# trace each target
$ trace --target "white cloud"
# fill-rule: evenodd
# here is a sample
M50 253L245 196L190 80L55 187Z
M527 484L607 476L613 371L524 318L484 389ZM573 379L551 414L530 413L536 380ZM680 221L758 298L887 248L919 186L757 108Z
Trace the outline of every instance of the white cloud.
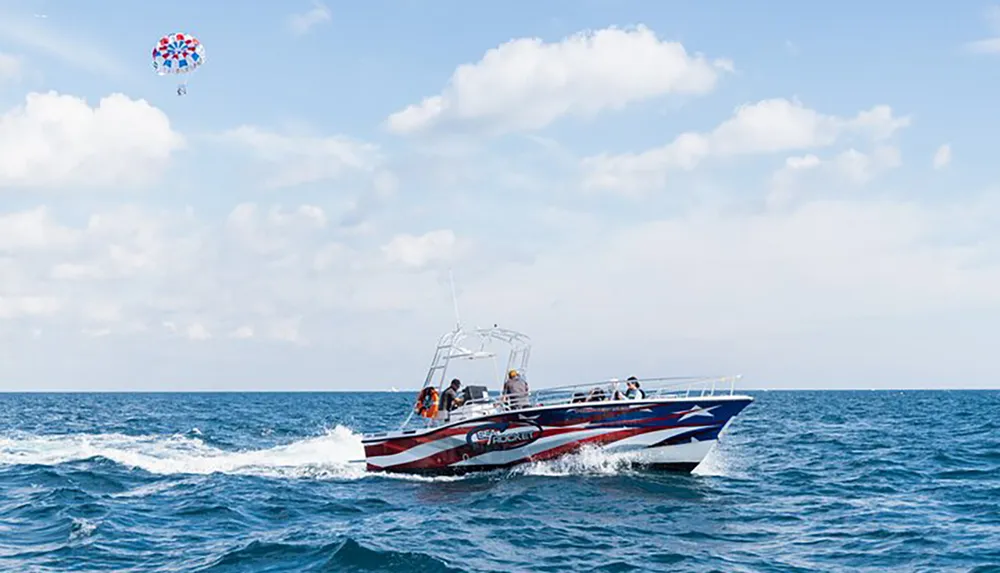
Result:
M37 296L6 296L0 295L0 319L6 319L35 316L45 316L52 315L59 311L63 304L61 300L53 297Z
M254 337L254 329L249 326L242 326L231 332L230 337L238 339L248 339Z
M772 207L785 207L806 189L816 190L833 188L842 193L846 189L861 187L885 172L900 167L902 163L900 151L895 146L879 145L871 153L864 153L852 148L838 154L828 160L824 160L813 154L788 157L784 165L773 174L767 204Z
M290 30L296 35L304 35L314 27L320 24L330 21L331 17L331 12L323 3L314 0L312 8L306 12L293 14L288 17L287 24Z
M293 210L287 210L280 206L273 206L264 213L256 203L243 203L236 206L230 213L226 222L226 227L229 234L249 250L262 255L274 254L286 250L303 238L324 228L327 224L326 214L321 208L310 205L302 205Z
M0 83L10 81L14 81L19 80L22 74L22 61L20 57L10 54L0 52Z
M46 249L69 247L76 244L79 239L80 234L76 231L58 224L51 216L48 208L42 206L30 210L14 213L6 213L0 214L0 252L7 251Z
M632 193L664 186L671 171L693 170L708 158L773 153L827 147L851 135L859 135L876 142L888 139L898 130L909 125L909 117L896 118L889 106L876 106L849 119L823 114L803 106L800 102L783 99L770 99L738 107L732 117L707 133L688 132L678 136L669 144L637 154L601 155L586 158L581 162L585 173L585 187L589 189L607 189L625 193Z
M950 164L952 157L952 152L949 144L942 144L936 151L933 157L932 164L934 169L942 169Z
M83 313L89 320L100 323L113 323L121 321L123 309L118 303L105 301L95 300L97 301L89 302L84 304Z
M172 129L166 115L143 100L133 100L122 94L113 94L102 99L95 108L80 98L50 92L28 94L25 104L0 115L0 187L52 187L135 186L149 183L165 169L172 153L184 146L184 138Z
M546 241L531 260L463 264L459 256L470 248L452 231L445 229L354 244L333 243L318 211L311 207L238 207L232 211L254 231L283 239L264 255L231 234L230 222L209 223L185 213L162 213L125 209L95 214L77 228L41 209L28 210L24 220L70 231L74 240L11 240L0 273L6 289L0 302L0 331L9 345L15 323L23 339L29 329L42 329L63 353L86 352L58 333L62 327L119 347L132 341L146 348L125 359L148 360L153 349L194 339L220 359L240 339L252 339L255 350L225 363L230 376L263 376L252 361L262 352L291 352L309 345L318 355L274 354L272 359L300 374L303 385L329 383L311 371L322 363L337 363L343 377L386 381L424 367L426 347L450 322L448 287L439 272L444 265L456 265L463 315L470 324L498 322L530 333L539 345L534 374L541 385L568 378L618 375L623 367L661 372L741 369L762 384L761 371L772 372L774 384L798 382L788 372L810 365L840 375L853 372L849 353L834 359L819 345L798 344L795 355L776 360L791 339L808 341L865 320L889 322L942 313L971 312L1000 306L1000 258L993 232L1000 217L1000 204L985 199L924 208L916 204L842 198L798 203L770 212L732 212L704 209L664 219L639 219L619 228L605 218L549 210L539 221L590 237L587 241ZM807 155L787 162L805 170L837 167L838 161ZM386 348L401 349L405 357L386 363ZM199 352L196 345L179 346L174 352ZM899 351L882 359L888 364L907 353ZM288 350L268 350L276 343L291 343ZM52 267L73 278L53 279ZM838 348L851 348L849 337Z
M273 188L286 187L339 178L351 172L373 173L381 160L377 146L361 142L342 136L323 136L277 133L252 126L242 126L224 133L223 138L249 149L259 158L271 165L275 173L264 182L265 186Z
M1000 6L990 6L985 13L985 18L989 27L997 35L990 38L969 42L965 44L965 49L972 53L989 54L995 54L1000 53Z
M320 248L315 254L313 258L313 269L317 271L323 271L334 268L342 268L349 265L355 260L356 252L346 245L339 243L329 243Z
M466 247L457 238L454 232L448 229L427 232L419 236L407 234L398 235L381 248L390 263L396 263L408 268L420 269L436 262L451 262L457 259L464 251Z
M329 250L326 215L321 208L307 204L292 208L245 203L236 206L222 224L210 225L197 219L192 211L162 212L126 207L94 213L80 226L63 225L44 207L0 215L0 281L5 285L0 319L43 315L60 324L75 324L82 330L121 334L141 331L153 325L190 340L216 340L214 333L230 333L228 338L254 338L306 344L306 338L301 331L303 311L350 306L349 300L336 298L343 293L335 278L342 269L315 269L313 261ZM380 262L381 254L374 246L368 259Z
M621 109L633 103L670 94L705 94L714 89L721 72L733 70L729 60L709 60L700 55L690 55L681 43L659 40L653 30L640 26L630 30L611 28L577 34L555 43L547 43L537 38L514 39L488 51L478 63L458 66L443 92L391 115L388 119L389 128L398 133L419 132L452 122L465 122L495 133L540 129L564 116L591 116L603 111Z
M202 340L207 340L213 337L206 327L199 323L195 323L190 325L189 325L186 331L186 336L191 340L199 341Z
M702 212L669 219L634 224L624 229L605 229L600 246L565 246L546 252L530 265L505 266L475 285L464 284L465 291L477 293L465 306L487 307L507 320L546 330L554 328L594 348L624 338L653 346L669 337L732 341L806 332L832 322L997 307L1000 303L1000 269L988 228L1000 213L997 202L924 209L917 204L880 201L833 200L811 202L786 211L749 214ZM958 227L969 231L964 241L939 242L942 232Z
M995 54L1000 53L1000 37L969 42L967 45L967 49L973 53L990 54Z
M889 146L879 146L870 154L862 153L852 148L836 156L833 161L835 169L851 182L860 185L865 184L886 170L897 168L902 164L901 155L897 147Z

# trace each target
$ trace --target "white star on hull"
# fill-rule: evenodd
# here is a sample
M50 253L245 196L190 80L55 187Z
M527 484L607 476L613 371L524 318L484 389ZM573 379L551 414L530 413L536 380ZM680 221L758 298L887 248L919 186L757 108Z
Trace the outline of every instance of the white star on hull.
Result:
M695 405L693 408L685 412L683 416L679 418L679 422L691 417L704 416L712 418L715 416L710 412L719 407L719 405L711 406L707 408L703 408L699 406Z

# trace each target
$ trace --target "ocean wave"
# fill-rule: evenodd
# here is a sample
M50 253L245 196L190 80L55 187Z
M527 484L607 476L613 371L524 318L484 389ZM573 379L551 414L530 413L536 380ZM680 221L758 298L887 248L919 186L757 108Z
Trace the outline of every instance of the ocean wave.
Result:
M218 573L231 570L241 570L249 564L256 570L272 570L269 566L292 562L296 563L294 570L304 572L361 572L370 573L406 571L417 573L462 573L462 569L450 567L443 561L426 553L376 549L361 544L350 538L340 542L317 544L301 544L255 540L227 551L203 567L195 570L200 573Z
M355 571L713 571L988 571L1000 563L1000 520L996 510L1000 487L1000 445L993 431L1000 416L1000 393L878 393L770 392L738 419L693 475L664 474L633 467L625 455L591 449L560 459L486 473L447 478L365 472L358 428L378 427L385 417L384 403L370 395L238 395L102 396L75 407L83 398L72 396L0 396L9 422L0 426L0 571L300 572ZM143 412L124 425L120 411ZM974 416L940 418L951 412L977 412ZM59 423L64 413L72 414L71 423Z

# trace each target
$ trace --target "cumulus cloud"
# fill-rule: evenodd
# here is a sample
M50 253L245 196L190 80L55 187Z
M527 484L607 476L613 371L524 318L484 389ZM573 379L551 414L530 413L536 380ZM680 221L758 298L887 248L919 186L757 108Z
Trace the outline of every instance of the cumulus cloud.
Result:
M639 191L661 186L670 174L727 159L767 154L777 168L750 206L700 204L690 211L666 212L645 201L620 224L620 213L588 212L577 194L572 209L559 207L557 194L517 201L539 208L515 220L517 234L503 237L529 246L531 257L491 251L430 202L455 196L419 197L391 232L346 233L337 227L395 193L400 181L386 169L379 148L346 137L280 132L247 125L225 134L265 164L272 187L364 177L372 192L353 200L284 194L279 205L240 199L218 217L186 207L155 208L130 205L89 209L60 202L0 211L0 341L12 378L36 387L73 383L134 388L138 371L144 384L166 385L188 376L188 387L215 387L228 377L234 386L287 387L411 386L420 382L434 338L452 325L446 268L456 269L464 317L470 325L498 323L531 333L537 344L531 379L536 386L611 376L743 371L753 383L810 384L809 373L820 371L829 383L854 383L866 360L878 362L893 384L939 373L955 363L979 365L966 382L995 382L997 371L969 349L989 338L1000 303L1000 204L993 195L948 195L931 205L887 200L872 183L903 162L894 138L911 121L883 105L844 117L814 111L793 100L774 99L741 106L716 128L679 134L668 145L639 154L607 154L583 160L591 187ZM565 116L595 113L666 93L705 93L725 65L692 58L639 30L552 44L534 42L501 46L443 93L444 110L426 121L421 130L458 120L531 129ZM32 94L24 105L0 119L0 187L129 186L151 176L184 142L157 109L123 96L110 96L96 106L59 94ZM649 48L649 59L677 52L713 76L674 74L671 83L603 96L588 86L614 79L602 59L566 90L543 83L538 109L517 83L491 108L463 107L463 94L476 94L479 71L538 52L548 65L595 53L597 44L633 49L636 42ZM490 229L499 201L468 193L459 198L463 217L483 206L467 229ZM489 172L509 182L530 178L524 163L500 156ZM74 360L62 379L44 358L57 349ZM157 145L147 148L131 136L145 128ZM948 322L977 316L983 327ZM921 342L898 342L920 331ZM558 184L570 190L574 174Z
M357 246L331 243L324 209L307 204L291 207L245 203L235 206L223 222L213 224L196 216L192 210L162 211L125 207L97 212L77 226L60 220L46 206L3 214L0 220L0 281L4 282L0 319L37 317L84 332L101 332L102 339L139 331L155 337L158 333L192 341L216 342L234 338L308 345L308 317L325 312L371 312L410 307L423 296L413 272L433 271L438 264L454 260L467 244L447 229L420 235L398 235L375 245ZM400 280L410 286L407 292L398 291Z
M79 232L62 226L51 216L49 209L44 206L40 206L29 210L11 213L0 213L0 252L24 252L37 250L58 249L74 245L79 237Z
M994 229L1000 217L1000 203L987 197L931 207L873 199L843 198L796 203L783 210L756 212L706 210L635 221L621 228L604 219L549 211L538 223L576 229L599 240L548 241L531 260L492 258L484 265L464 265L462 254L471 254L469 240L448 229L394 235L350 244L332 241L323 211L310 205L286 206L237 205L225 221L211 222L189 211L163 212L127 208L98 212L77 226L41 207L7 214L8 220L33 221L42 231L2 237L0 275L5 287L0 303L0 335L28 340L35 328L71 347L70 339L58 337L60 328L118 345L143 340L149 349L172 343L223 349L229 344L313 346L345 376L411 376L424 365L428 341L450 325L448 289L442 270L457 264L463 311L473 323L498 322L533 334L542 349L535 371L541 385L568 378L619 375L615 367L665 369L694 371L769 368L788 340L867 320L893 321L944 313L971 312L1000 305L1000 261ZM847 354L838 362L814 349L798 347L795 357L781 356L788 369L822 359L816 366L840 373L852 371ZM721 357L718 349L752 340L756 354ZM385 364L386 343L409 357L398 364ZM797 163L807 169L835 163L807 156ZM579 348L603 348L601 360L592 351L581 361Z
M0 319L6 319L36 316L45 316L52 315L59 311L62 305L62 301L59 298L39 296L0 296Z
M393 114L388 119L388 128L398 133L416 133L451 123L465 123L496 133L539 129L565 116L591 116L603 111L620 109L637 102L671 94L706 94L714 89L721 74L732 69L731 61L689 54L682 44L659 39L653 31L643 25L633 29L608 28L592 32L581 32L558 42L549 43L537 38L522 38L509 41L487 52L479 62L458 66L443 92Z
M391 241L381 248L390 263L397 263L405 267L419 269L436 262L452 262L466 250L466 246L458 241L453 231L446 229L427 232L419 236L404 234L393 237Z
M185 333L188 338L192 340L207 340L213 337L211 334L201 323L194 323L189 325Z
M810 189L814 191L834 188L840 192L861 187L886 172L902 166L902 158L898 148L890 145L878 145L869 153L860 152L852 147L828 159L821 159L815 154L787 157L784 165L773 174L767 204L773 207L785 206L804 190Z
M282 252L314 232L327 226L327 216L322 208L311 205L302 205L294 209L287 209L280 206L273 206L265 211L253 203L243 203L236 206L227 217L226 228L229 234L249 250L262 255Z
M849 118L826 115L806 107L799 100L771 99L738 107L732 117L707 133L689 132L680 134L669 144L639 153L603 154L586 158L581 162L585 173L585 187L589 189L605 189L628 193L661 187L666 183L669 172L693 170L711 157L723 158L746 155L765 154L827 147L849 136L861 136L871 141L879 142L889 139L896 131L909 125L910 117L895 117L890 107L879 105Z
M72 186L76 188L140 186L151 182L165 169L173 153L184 146L184 138L172 128L166 114L142 100L134 100L122 94L114 94L101 99L97 106L92 107L83 99L54 92L28 94L24 105L12 109L0 116L0 187L43 188Z

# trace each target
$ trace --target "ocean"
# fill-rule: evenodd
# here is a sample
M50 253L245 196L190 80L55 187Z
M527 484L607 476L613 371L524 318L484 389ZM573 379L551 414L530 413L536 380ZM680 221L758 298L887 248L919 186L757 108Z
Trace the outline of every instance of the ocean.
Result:
M719 445L693 475L639 471L594 452L506 471L460 477L430 478L369 475L363 470L360 433L398 426L410 406L414 393L0 394L0 571L308 572L718 571L723 572L875 571L1000 571L1000 391L751 391L756 400L728 428Z

